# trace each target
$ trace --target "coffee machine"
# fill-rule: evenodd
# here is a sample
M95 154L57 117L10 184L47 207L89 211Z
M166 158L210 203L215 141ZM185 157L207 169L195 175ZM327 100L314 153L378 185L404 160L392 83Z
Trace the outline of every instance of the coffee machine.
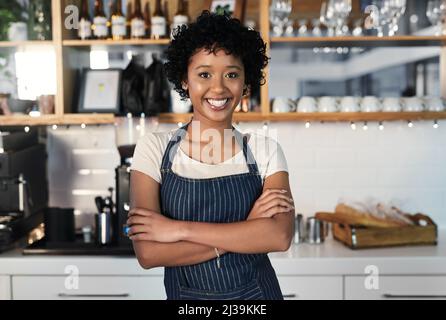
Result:
M118 147L118 148L121 159L121 163L116 169L116 210L114 226L114 238L118 246L128 247L132 247L132 242L125 233L126 222L128 218L128 214L130 209L130 167L135 147L135 145L126 145Z
M18 240L24 237L43 222L43 211L48 203L48 187L46 171L46 161L47 157L45 145L38 143L38 134L37 129L32 129L28 132L24 132L23 129L15 129L11 128L6 131L0 131L0 251L7 250Z

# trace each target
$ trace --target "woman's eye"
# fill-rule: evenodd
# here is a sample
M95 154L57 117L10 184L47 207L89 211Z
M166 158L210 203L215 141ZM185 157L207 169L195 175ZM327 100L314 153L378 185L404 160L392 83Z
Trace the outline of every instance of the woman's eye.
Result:
M203 72L199 74L199 77L204 78L209 78L210 76L210 74L206 72Z
M238 77L238 73L230 73L226 76L229 78L233 79Z

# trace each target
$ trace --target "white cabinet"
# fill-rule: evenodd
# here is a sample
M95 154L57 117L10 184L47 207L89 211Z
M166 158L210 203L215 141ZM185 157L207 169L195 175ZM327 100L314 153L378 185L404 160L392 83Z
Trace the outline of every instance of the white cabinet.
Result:
M343 299L343 285L342 276L278 276L279 283L283 294L286 300L323 300L327 299L334 300L338 300Z
M11 298L11 283L10 276L0 276L0 300L10 300Z
M381 275L374 279L371 279L364 276L349 276L345 277L345 298L348 299L432 299L446 299L446 276L385 276Z
M162 276L81 276L77 278L62 276L12 276L13 295L13 299L24 300L30 300L34 299L45 300L74 299L127 299L162 300L166 299Z

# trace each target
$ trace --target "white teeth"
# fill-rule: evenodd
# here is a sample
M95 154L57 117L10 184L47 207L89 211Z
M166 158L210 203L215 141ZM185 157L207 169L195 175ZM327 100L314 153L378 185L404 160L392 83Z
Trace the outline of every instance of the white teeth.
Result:
M208 102L213 106L218 108L223 106L227 103L228 99L218 100L211 99L207 99Z

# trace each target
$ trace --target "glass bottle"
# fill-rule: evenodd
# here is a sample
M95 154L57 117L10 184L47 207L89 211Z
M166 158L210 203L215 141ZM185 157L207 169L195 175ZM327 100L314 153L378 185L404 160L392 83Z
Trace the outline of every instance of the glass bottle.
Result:
M51 4L49 1L39 0L35 0L30 2L29 7L29 33L31 37L31 40L51 40Z
M91 29L91 20L88 9L88 0L82 0L81 5L81 10L79 18L79 22L78 37L82 40L90 39L92 34Z
M154 39L158 39L162 38L166 36L166 18L161 7L161 0L156 0L156 4L154 13L151 20L152 24L151 29L151 38Z
M122 9L122 0L116 0L114 6L113 12L111 18L112 32L112 36L113 40L121 40L125 38L126 36L126 20L123 14Z
M131 37L135 39L140 39L144 38L145 32L145 24L144 19L141 8L141 1L139 0L135 0L135 9L132 16L131 23Z
M173 38L174 31L179 27L183 25L188 25L189 21L189 19L186 7L184 0L178 0L177 11L175 14L173 18L173 22L171 28L171 38Z
M108 35L107 20L107 18L104 11L103 2L102 0L95 0L94 18L93 21L93 34L96 39L106 39Z

